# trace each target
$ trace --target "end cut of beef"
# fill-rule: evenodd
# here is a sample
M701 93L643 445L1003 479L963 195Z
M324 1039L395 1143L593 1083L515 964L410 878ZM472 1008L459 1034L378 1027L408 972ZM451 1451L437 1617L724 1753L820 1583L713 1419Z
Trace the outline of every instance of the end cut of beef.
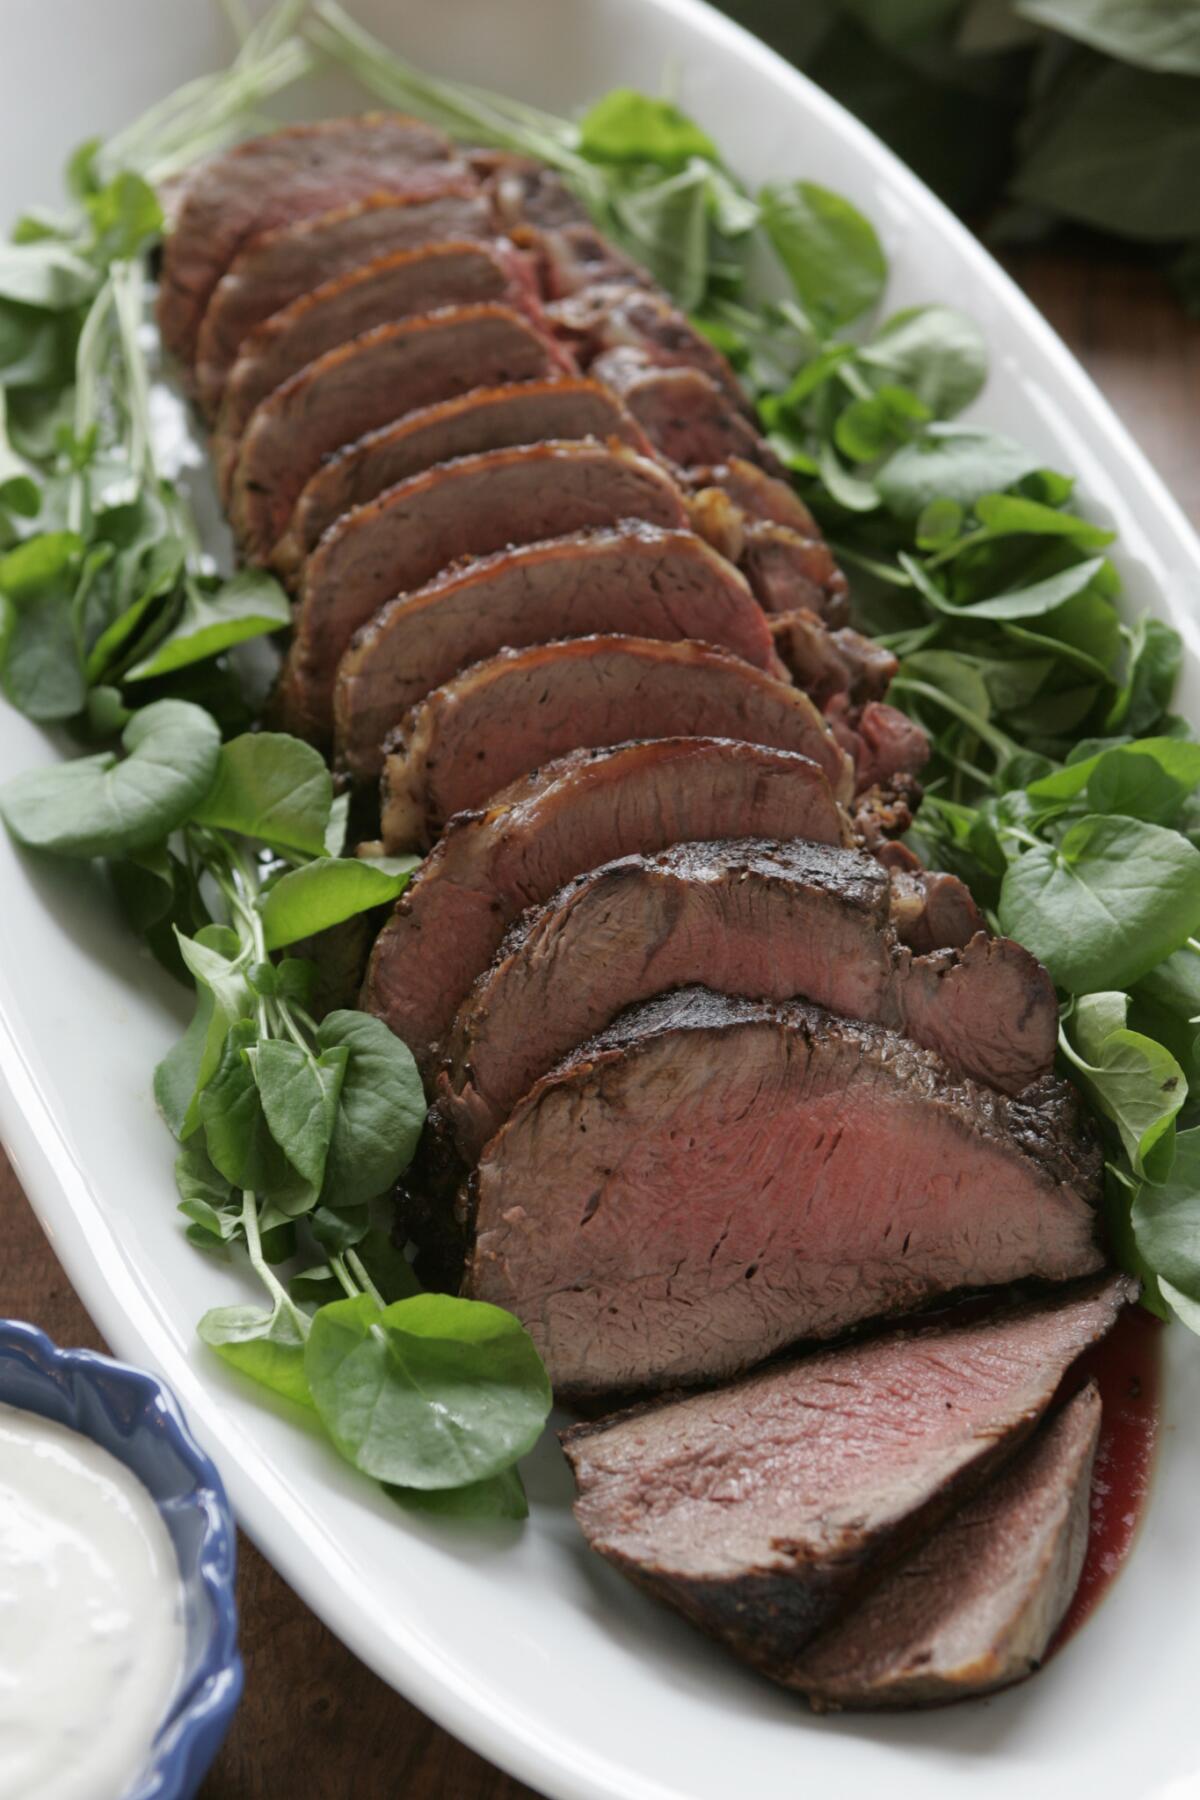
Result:
M726 652L689 641L670 643L632 637L585 638L502 653L457 675L413 709L387 745L381 792L382 833L388 849L426 845L453 813L478 806L517 777L574 748L592 748L655 736L719 735L796 751L819 763L839 800L849 795L850 768L811 701L796 688Z
M265 562L287 526L299 493L325 457L404 413L477 387L571 372L569 360L525 316L499 303L449 308L411 320L382 325L330 351L294 375L255 409L244 432L230 492L230 521L240 544L251 559Z
M495 955L507 928L525 909L546 901L571 877L633 851L652 853L677 842L734 836L742 832L832 844L849 843L848 825L820 768L802 755L739 741L689 737L638 742L596 751L578 751L549 763L493 798L485 811L455 818L415 874L374 947L361 1002L408 1044L426 1076L461 1001Z
M804 1687L805 1645L907 1548L926 1537L1026 1441L1080 1354L1109 1332L1137 1285L1118 1275L1066 1291L1043 1304L1001 1310L971 1322L902 1331L777 1365L726 1389L638 1409L565 1432L562 1442L577 1483L576 1517L591 1547L647 1592L665 1601L777 1682ZM947 1570L931 1570L927 1594L949 1600ZM996 1582L994 1558L985 1574Z
M190 365L201 321L213 290L242 244L257 234L288 221L321 213L387 189L418 193L430 170L444 171L453 158L450 144L441 132L417 120L387 113L293 126L244 142L204 163L186 178L165 245L158 303L158 322L165 348Z
M407 414L332 455L309 479L295 506L287 533L276 547L272 566L291 584L326 530L342 515L377 498L384 491L434 465L486 451L534 444L546 440L571 441L591 437L605 443L614 440L647 455L651 446L616 395L594 380L560 377L556 379L524 381L496 388L483 388Z
M417 193L376 192L364 199L261 232L244 242L213 290L198 333L194 374L198 400L207 419L215 419L228 375L246 338L269 317L324 283L380 256L445 240L477 239L494 236L495 222L490 203L471 176L448 165L446 173L424 180Z
M942 1295L1033 1277L1061 1281L1101 1267L1096 1208L1100 1166L1071 1089L1051 1081L1018 1100L951 1077L941 1058L885 1028L840 1018L804 1003L748 1002L692 987L633 1008L534 1087L485 1149L470 1184L476 1234L463 1291L513 1311L530 1330L560 1396L584 1396L721 1379L803 1339L832 1337L863 1321L911 1310Z
M409 708L460 670L500 651L598 633L630 634L664 640L693 638L724 648L758 667L779 673L766 620L737 571L693 534L647 525L627 526L535 542L449 569L428 585L389 603L361 630L340 663L334 699L335 737L339 762L359 780L380 774L384 740Z
M333 696L338 666L356 631L397 595L413 592L460 558L487 555L513 545L634 520L666 528L679 528L686 522L679 495L661 467L623 448L584 441L519 446L463 457L415 475L337 521L305 565L292 642L276 701L286 727L322 743L332 730Z
M846 1017L886 1024L942 1056L949 1069L1014 1095L1051 1072L1059 1016L1053 982L1031 955L1011 940L978 938L966 949L916 959L900 945L890 921L888 875L874 859L857 852L799 841L738 840L674 846L655 855L632 855L579 876L511 929L492 967L479 979L456 1019L438 1081L439 1106L463 1158L471 1162L536 1080L635 1002L696 982L724 994L783 1001L800 996Z
M1008 1686L1037 1670L1078 1586L1088 1542L1091 1477L1101 1418L1100 1393L1093 1382L1072 1398L983 1490L970 1499L921 1546L900 1559L868 1597L814 1641L789 1668L787 1683L802 1690L817 1710L937 1706Z

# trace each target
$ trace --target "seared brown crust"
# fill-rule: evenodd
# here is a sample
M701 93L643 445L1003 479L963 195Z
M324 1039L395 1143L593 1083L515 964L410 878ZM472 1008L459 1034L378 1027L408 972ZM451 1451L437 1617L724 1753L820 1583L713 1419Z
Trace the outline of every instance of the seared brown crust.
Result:
M670 639L696 638L728 650L760 668L780 674L765 617L736 571L692 533L647 525L630 524L517 546L445 571L426 586L390 602L361 629L340 662L334 700L337 760L358 780L378 776L384 760L383 742L410 707L466 666L508 649L599 633Z
M393 251L335 276L273 314L245 339L228 377L212 448L221 492L226 498L242 433L254 408L290 377L332 349L380 325L453 306L500 301L536 317L540 311L529 268L509 245L450 240L418 248Z
M257 407L245 430L231 490L230 517L234 532L251 560L265 561L286 526L301 489L327 455L406 412L481 386L572 372L568 357L526 318L503 304L446 308L418 318L382 325L332 350L299 371Z
M511 927L492 964L460 1006L437 1079L438 1104L465 1161L472 1161L533 1083L632 1004L695 981L722 993L784 1000L799 996L836 1013L889 1026L939 1054L956 1077L969 1076L1014 1096L1052 1071L1059 1012L1053 985L1037 961L1012 940L979 937L963 952L943 951L918 959L900 945L891 922L888 874L872 857L827 845L742 839L678 845L650 856L637 854L604 865L577 878Z
M335 522L305 565L292 643L277 695L277 712L288 728L323 744L331 735L334 684L339 663L353 636L387 601L422 586L458 558L492 553L507 545L635 519L669 528L681 528L687 520L678 491L662 468L621 446L584 441L513 446L465 457L424 470Z
M413 709L387 745L381 792L382 832L389 849L426 844L453 812L481 804L524 772L579 746L596 747L637 738L708 733L794 750L819 763L838 799L848 798L852 786L850 767L809 698L784 682L724 652L693 641L669 643L620 636L592 637L502 653L454 677Z
M292 126L249 140L205 162L187 177L165 245L158 303L158 322L165 348L187 365L192 361L201 320L215 285L242 244L254 235L290 220L323 212L387 188L416 193L429 178L428 165L440 165L444 174L454 156L448 138L425 123L394 114L377 113Z
M432 1068L440 1041L470 985L488 966L509 924L530 905L546 901L568 878L625 853L663 849L671 843L745 832L841 844L850 842L847 822L819 768L804 756L735 740L687 736L574 752L542 767L494 797L486 811L454 819L420 867L374 947L361 1002L382 1019L408 1044L424 1073Z
M340 517L433 465L486 451L550 440L564 441L592 437L604 442L616 440L643 454L651 454L646 438L618 397L602 384L585 378L561 376L479 389L406 414L331 455L308 481L296 504L289 527L272 557L276 570L290 585L297 579L301 565L323 535Z
M491 205L472 176L448 166L446 173L424 179L417 193L374 192L364 199L257 233L241 246L212 292L197 337L194 377L198 402L207 419L216 416L227 376L246 337L273 314L326 281L380 255L447 239L476 239L494 236L496 223Z

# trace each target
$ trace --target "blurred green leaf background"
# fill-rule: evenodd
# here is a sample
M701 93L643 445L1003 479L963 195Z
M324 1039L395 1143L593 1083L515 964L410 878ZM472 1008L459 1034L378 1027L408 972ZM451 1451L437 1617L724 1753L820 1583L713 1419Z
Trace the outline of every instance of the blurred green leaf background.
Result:
M1200 314L1200 0L723 0L723 9L801 67L888 142L942 197L995 243L1034 243L1075 227L1116 237L1166 268L1185 307Z

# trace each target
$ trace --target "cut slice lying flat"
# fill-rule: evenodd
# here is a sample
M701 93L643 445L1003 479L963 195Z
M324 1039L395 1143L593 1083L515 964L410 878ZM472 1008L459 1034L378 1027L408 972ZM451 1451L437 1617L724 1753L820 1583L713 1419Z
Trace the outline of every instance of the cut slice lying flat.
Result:
M866 1579L930 1531L1022 1442L1046 1411L1076 1357L1110 1330L1137 1285L1124 1276L1109 1276L1035 1305L994 1313L975 1322L899 1332L772 1367L731 1387L633 1411L566 1431L562 1441L577 1482L576 1518L592 1547L649 1593L672 1605L772 1678L788 1682L806 1642L844 1609ZM929 1591L945 1595L941 1579Z
M597 636L502 653L453 677L412 710L387 746L381 793L382 834L388 850L427 845L453 813L480 805L519 776L572 749L596 747L655 736L716 735L797 751L820 765L838 799L850 797L851 766L809 698L789 684L725 652L691 641L668 643L633 637Z
M250 559L265 562L284 531L302 488L327 455L408 411L483 386L573 372L569 359L523 315L506 306L492 303L452 308L376 328L328 352L290 378L255 409L244 432L230 492L230 523Z
M446 241L433 245L395 251L329 279L262 322L243 343L229 376L211 449L222 493L226 498L243 431L254 408L293 375L329 351L378 326L451 306L501 302L536 316L538 304L528 261L510 246L467 241Z
M276 700L287 728L320 743L332 734L334 689L338 666L353 637L389 600L420 588L455 561L546 538L637 520L667 528L680 528L687 522L678 491L660 466L620 446L585 441L518 446L467 456L417 474L336 522L306 564L294 624L294 634Z
M285 222L320 213L385 190L416 192L451 166L450 141L439 131L415 119L381 113L292 126L248 140L206 161L186 178L165 243L158 304L158 321L165 349L190 364L201 321L213 290L241 246L253 236Z
M496 227L490 202L470 175L450 169L436 180L431 175L416 193L375 192L367 198L258 233L243 244L214 289L203 317L196 345L195 379L198 399L206 417L215 418L227 378L244 340L267 318L325 282L382 255L443 240L475 239L494 235Z
M631 743L597 751L578 751L541 767L493 798L486 811L456 818L416 872L372 951L362 1002L407 1043L425 1074L470 985L490 964L509 925L528 907L545 901L571 877L626 853L658 851L676 842L752 833L841 845L850 842L846 820L817 764L800 755L734 740L688 737Z
M528 381L497 388L483 388L416 411L370 433L331 457L309 480L297 501L288 530L276 547L272 565L290 584L326 530L342 515L377 498L382 492L435 465L475 453L551 440L614 439L648 455L650 444L616 395L599 383L585 378L560 378L552 380Z
M364 626L341 661L334 698L335 736L339 761L359 780L377 776L384 762L383 742L409 708L459 671L500 651L595 634L629 634L662 640L697 639L725 649L757 667L780 674L767 621L738 572L693 534L646 525L630 525L539 541L448 570L425 587L391 602Z
M941 1295L1029 1278L1064 1280L1100 1267L1096 1211L1100 1165L1071 1089L1048 1080L1017 1101L949 1075L942 1060L887 1029L838 1017L806 1004L736 1000L692 987L633 1008L536 1085L486 1147L470 1183L476 1233L463 1291L511 1310L526 1324L562 1397L658 1389L730 1376L803 1339L832 1337L860 1322L913 1309Z
M890 883L878 861L859 852L809 843L738 840L676 846L653 856L632 855L580 876L511 929L493 966L475 984L446 1043L437 1096L461 1155L471 1162L534 1082L629 1005L698 981L716 992L782 1001L800 996L841 1015L888 1025L942 1056L951 1071L1015 1094L1051 1071L1057 1042L1058 1012L1054 983L1031 955L1011 940L979 938L964 952L944 951L916 960L899 944L890 919Z
M1008 1466L946 1522L926 1543L900 1560L859 1606L821 1635L778 1678L805 1692L817 1710L937 1705L989 1692L1024 1678L1037 1669L1078 1585L1088 1541L1091 1477L1101 1418L1100 1395L1092 1382L1050 1420Z

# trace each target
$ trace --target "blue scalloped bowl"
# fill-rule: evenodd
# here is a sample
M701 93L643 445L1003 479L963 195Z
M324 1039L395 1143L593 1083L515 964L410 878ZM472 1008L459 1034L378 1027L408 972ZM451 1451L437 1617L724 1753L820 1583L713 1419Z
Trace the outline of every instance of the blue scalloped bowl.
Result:
M186 1644L184 1673L171 1707L156 1736L150 1765L121 1800L192 1800L227 1731L243 1690L243 1667L238 1650L235 1596L235 1529L225 1491L215 1467L196 1445L175 1398L152 1375L86 1350L59 1350L41 1330L22 1322L0 1321L0 1401L50 1418L93 1439L124 1463L152 1494L177 1552L185 1597Z

